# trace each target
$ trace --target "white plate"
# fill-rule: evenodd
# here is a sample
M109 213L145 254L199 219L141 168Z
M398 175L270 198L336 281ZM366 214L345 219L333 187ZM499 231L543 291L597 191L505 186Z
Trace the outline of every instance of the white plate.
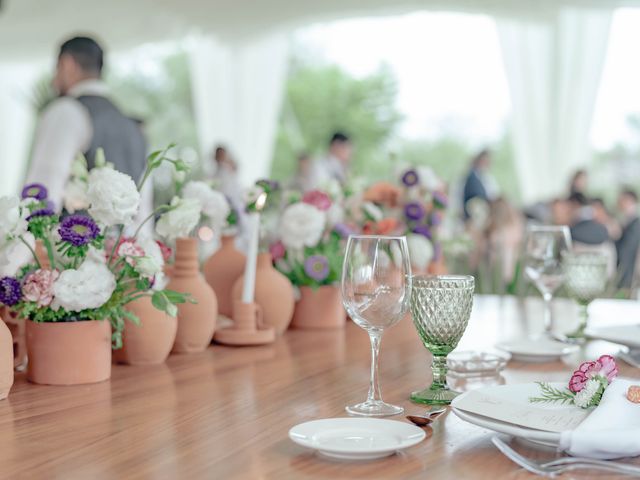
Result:
M606 327L595 329L588 329L586 335L591 338L600 339L634 348L640 348L640 325L620 325L616 326Z
M544 338L536 339L529 339L528 338L499 343L496 347L511 354L512 360L533 363L539 363L556 361L566 355L572 354L579 350L579 346L559 342Z
M290 439L300 445L317 451L321 454L330 457L342 459L357 460L373 459L385 457L412 446L422 441L427 436L423 430L411 424L392 420L367 418L334 418L310 421L294 426L289 432Z
M557 447L560 440L560 433L543 429L537 429L517 424L518 418L511 422L460 409L459 405L463 403L466 397L479 393L486 394L510 404L529 407L533 405L528 398L539 394L539 386L533 382L529 384L519 384L488 387L464 393L454 399L451 405L453 411L459 418L477 426L525 440L547 446ZM574 406L555 403L548 404L537 404L531 408L547 410L555 416L562 416L564 411L573 414L577 411L579 415L588 414ZM565 384L554 383L550 384L557 388L565 387Z

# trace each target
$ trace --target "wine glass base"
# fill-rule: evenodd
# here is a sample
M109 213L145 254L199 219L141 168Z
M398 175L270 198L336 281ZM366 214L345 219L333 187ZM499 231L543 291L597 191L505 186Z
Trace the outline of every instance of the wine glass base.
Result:
M386 403L381 401L367 401L362 403L345 407L346 412L351 415L358 416L389 416L402 414L404 412L404 408Z
M421 391L412 392L410 396L411 401L418 403L430 405L449 405L460 393L447 388L441 388L439 387L435 388L431 387Z

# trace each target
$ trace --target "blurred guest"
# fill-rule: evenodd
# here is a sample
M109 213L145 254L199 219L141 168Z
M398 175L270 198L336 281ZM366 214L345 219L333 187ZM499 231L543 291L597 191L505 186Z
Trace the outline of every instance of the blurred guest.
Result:
M615 239L619 238L621 234L621 230L620 226L614 217L609 212L603 200L599 198L595 198L590 202L593 208L594 220L606 227L610 238Z
M308 153L304 152L297 157L297 163L296 172L291 182L291 188L303 192L309 191L314 188L313 165L311 156Z
M581 193L573 193L569 199L569 203L571 210L571 227L570 227L572 239L576 242L591 245L597 245L605 243L609 240L609 235L607 227L595 220L594 209L587 197Z
M569 188L569 196L579 193L579 194L586 195L587 191L588 181L588 173L584 170L581 169L576 171L573 176L570 183Z
M348 174L349 166L353 152L353 146L349 137L345 134L337 131L330 139L328 152L327 156L317 161L314 170L314 182L313 189L321 186L329 180L336 180L341 184L345 184Z
M632 190L628 189L621 192L618 198L617 205L622 218L622 232L619 239L616 242L616 248L618 260L618 271L620 276L619 287L627 288L631 286L635 269L638 251L640 244L640 220L638 216L638 199L637 194Z
M471 200L477 198L483 200L487 203L497 198L499 191L497 183L489 171L491 164L491 154L489 150L484 149L475 156L472 161L470 170L466 179L463 192L464 212L464 218L469 219L469 213L467 203Z
M522 214L505 199L501 196L490 204L489 222L486 229L490 265L501 267L502 279L506 284L511 281L515 273L517 260L520 253L520 248L523 240L524 220Z
M238 176L238 169L237 164L227 149L224 145L218 145L215 149L213 159L215 170L213 177L213 183L217 189L227 196L233 208L237 211L241 206L243 202L243 193Z
M103 50L94 39L86 37L74 37L63 43L60 48L53 85L62 97L52 101L42 114L35 136L32 158L27 178L28 183L37 182L47 186L50 200L61 208L66 183L69 178L72 162L79 153L83 153L87 159L89 168L93 168L97 149L102 147L107 161L112 163L116 169L131 176L135 181L139 180L145 168L146 144L141 128L135 121L123 115L108 97L108 88L101 79L103 66ZM139 217L144 219L152 210L152 197L144 192Z
M570 225L572 222L572 210L570 202L567 200L560 199L556 199L551 202L551 213L552 223L556 225Z

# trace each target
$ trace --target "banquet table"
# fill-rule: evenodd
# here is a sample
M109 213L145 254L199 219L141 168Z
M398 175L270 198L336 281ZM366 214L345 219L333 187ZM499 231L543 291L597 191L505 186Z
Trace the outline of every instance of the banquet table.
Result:
M450 411L427 430L427 440L401 453L383 459L354 463L325 459L290 442L287 431L298 423L314 419L345 416L344 406L366 398L370 364L369 341L365 332L349 321L344 329L328 331L288 331L271 346L231 348L215 344L200 354L172 355L165 364L154 366L114 366L111 381L69 388L28 384L24 374L19 372L9 398L0 402L0 479L36 478L85 479L372 479L377 478L438 479L534 478L498 452L491 443L492 432L462 421ZM429 354L423 346L408 318L386 332L381 349L381 380L384 400L404 406L407 413L421 413L425 408L408 401L410 391L425 387L430 380ZM458 349L491 349L496 342L538 332L542 329L542 301L537 298L477 296L468 328ZM599 340L589 342L580 352L562 361L542 364L511 362L501 375L466 382L454 379L453 386L463 391L485 385L543 380L565 382L580 360L619 351L621 346ZM593 325L629 323L640 320L640 301L600 300L591 305ZM552 306L558 327L568 330L577 323L578 308L568 300L557 299ZM519 452L541 459L556 455L514 442ZM640 379L640 371L620 362L621 375ZM562 478L604 478L591 472L575 472Z

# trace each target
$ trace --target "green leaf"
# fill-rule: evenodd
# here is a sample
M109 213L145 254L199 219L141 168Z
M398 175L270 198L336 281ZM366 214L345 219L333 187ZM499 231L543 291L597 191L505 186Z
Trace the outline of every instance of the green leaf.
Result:
M166 312L168 302L166 296L160 291L158 291L153 293L152 298L152 305L158 310Z

